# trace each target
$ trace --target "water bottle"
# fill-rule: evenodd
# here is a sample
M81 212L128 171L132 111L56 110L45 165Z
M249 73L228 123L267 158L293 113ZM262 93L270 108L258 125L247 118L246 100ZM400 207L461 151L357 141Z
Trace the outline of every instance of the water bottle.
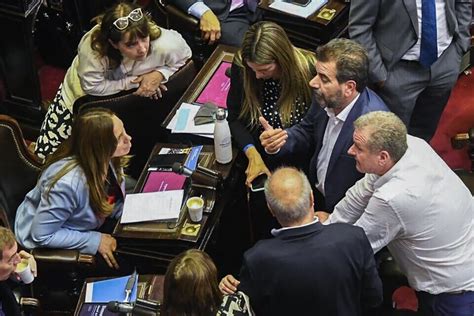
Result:
M230 129L228 123L226 119L226 114L224 109L218 109L216 115L216 119L214 131L214 145L216 161L219 163L224 164L231 162L232 158L232 146Z

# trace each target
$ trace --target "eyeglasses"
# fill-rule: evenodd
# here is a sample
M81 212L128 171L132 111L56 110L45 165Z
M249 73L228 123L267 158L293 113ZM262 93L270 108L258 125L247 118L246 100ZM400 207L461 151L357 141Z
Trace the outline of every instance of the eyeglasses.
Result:
M136 8L129 13L128 16L121 17L117 19L113 22L113 24L117 29L121 31L127 28L129 24L129 19L135 22L139 21L143 18L143 14L141 8Z

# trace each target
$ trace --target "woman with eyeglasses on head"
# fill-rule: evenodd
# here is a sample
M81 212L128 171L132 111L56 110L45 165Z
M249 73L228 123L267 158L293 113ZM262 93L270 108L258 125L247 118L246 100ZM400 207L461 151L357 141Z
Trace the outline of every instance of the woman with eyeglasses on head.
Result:
M36 143L35 152L39 157L44 158L55 150L60 143L70 135L73 116L73 103L80 97L86 94L97 96L112 95L122 91L137 88L135 94L144 97L156 99L161 97L166 88L164 84L191 56L191 50L179 33L159 27L150 19L140 7L132 3L124 2L119 2L106 11L103 15L97 18L98 24L85 34L79 43L77 55L70 66L60 87L46 114Z
M100 254L111 268L119 268L113 253L117 245L116 241L110 234L98 232L107 219L118 219L122 212L124 197L124 179L123 168L128 162L128 156L131 146L131 138L126 132L121 120L108 109L97 108L84 111L75 119L70 137L62 143L54 153L47 159L35 188L28 193L17 211L15 222L15 233L19 243L28 249L40 247L70 249L77 249L86 254Z
M249 187L252 181L259 175L265 173L270 174L268 166L269 160L260 144L259 137L264 128L259 120L261 116L274 128L287 128L301 121L311 105L311 98L312 94L309 82L315 74L315 57L313 53L294 47L283 29L278 25L272 22L262 21L251 26L244 36L242 47L235 56L231 70L231 85L227 100L229 126L233 137L240 149L244 151L248 159L248 164L246 172L246 183ZM295 161L278 163L290 163L304 168L303 159L295 159Z

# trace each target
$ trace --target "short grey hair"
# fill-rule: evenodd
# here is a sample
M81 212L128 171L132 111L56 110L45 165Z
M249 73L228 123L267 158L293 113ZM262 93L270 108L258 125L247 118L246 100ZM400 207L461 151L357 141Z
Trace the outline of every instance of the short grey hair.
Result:
M287 226L300 221L307 215L310 206L312 189L310 184L306 176L302 171L292 167L280 167L272 174L265 183L265 194L266 200L273 213L281 225ZM285 198L276 196L275 191L276 185L285 186L284 181L287 180L294 181L294 188L300 188L300 190L296 190L298 195ZM282 180L277 174L285 170L285 171L294 170L294 176L289 176ZM277 184L273 182L278 181Z
M364 129L368 131L370 135L367 142L370 152L387 151L394 162L397 162L405 153L408 147L407 142L407 131L406 127L399 117L392 112L376 111L360 116L354 123L355 129Z

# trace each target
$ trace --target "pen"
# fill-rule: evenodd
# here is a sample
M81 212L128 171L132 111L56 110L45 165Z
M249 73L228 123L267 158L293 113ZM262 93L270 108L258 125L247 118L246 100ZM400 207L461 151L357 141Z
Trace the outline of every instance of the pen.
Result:
M137 275L136 268L133 273L129 278L126 284L125 290L125 294L126 294L124 302L129 302L130 300L131 293L134 287L136 281Z

